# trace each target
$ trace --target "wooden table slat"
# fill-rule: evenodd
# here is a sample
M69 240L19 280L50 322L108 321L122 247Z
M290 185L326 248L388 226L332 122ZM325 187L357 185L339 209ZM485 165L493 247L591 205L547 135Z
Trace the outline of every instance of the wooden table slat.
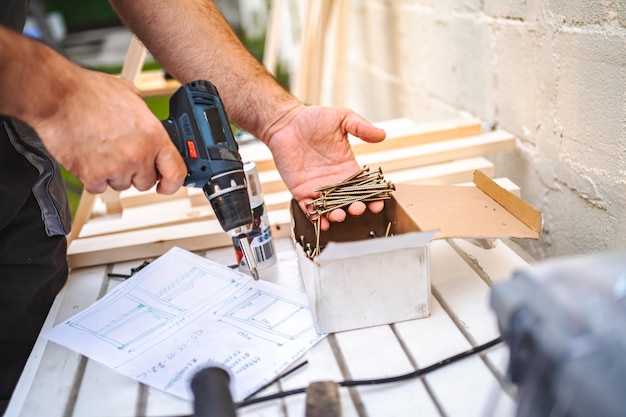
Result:
M73 393L75 375L81 371L83 359L81 355L66 348L40 338L46 346L41 358L41 362L37 366L37 372L33 380L19 414L24 416L44 415L49 417L62 416ZM72 316L90 305L97 300L106 274L106 267L100 266L75 271L62 291L62 296L58 297L59 307L53 309L56 315L53 321L54 325ZM10 404L7 415L13 412L13 404ZM34 360L32 356L28 360Z
M452 309L452 316L457 322L477 344L485 343L499 336L495 316L489 306L489 301L490 288L454 250L446 241L432 241L431 246L431 282L434 294L439 294L448 307Z
M480 416L489 405L487 401L489 390L499 387L498 380L485 365L479 357L471 357L425 376L426 381L447 416ZM394 324L399 336L419 367L423 368L471 348L471 344L437 300L433 299L431 303L431 314L428 319L403 322ZM445 242L438 242L433 250L437 252L433 259L447 260L445 269L433 264L430 269L438 270L434 285L444 286L448 281L460 286L459 290L465 291L465 298L457 299L455 291L443 289L441 293L447 305L453 312L463 314L468 308L467 304L476 297L480 299L484 293L486 285L460 258L449 253ZM464 330L471 335L477 328L473 326L465 326ZM463 281L469 281L470 285L460 285L459 276L463 277Z
M338 333L335 336L352 379L367 379L394 376L414 371L414 369L403 349L390 326L379 326ZM378 416L404 416L411 415L438 416L439 413L420 378L406 381L382 385L358 387L359 399L367 410L367 415Z
M281 386L283 390L289 390L308 386L311 381L339 381L343 380L343 376L336 360L330 343L328 337L313 347L305 356L306 365L285 378L281 382ZM301 417L305 415L305 394L289 397L285 402L288 417ZM348 390L341 387L339 392L342 409L342 417L357 417L358 413L351 399Z
M528 262L524 259L513 249L503 241L496 241L494 248L487 249L474 245L470 241L463 239L452 239L453 245L455 245L474 261L485 274L487 274L492 282L507 280L510 278L516 269L528 266Z

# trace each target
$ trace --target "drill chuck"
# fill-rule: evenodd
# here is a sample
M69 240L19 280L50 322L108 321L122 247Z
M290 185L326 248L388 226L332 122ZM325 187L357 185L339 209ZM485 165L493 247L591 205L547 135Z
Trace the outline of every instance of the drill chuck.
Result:
M243 169L226 172L212 177L203 188L205 195L211 204L214 212L224 230L232 237L236 237L249 231L253 220L245 178Z

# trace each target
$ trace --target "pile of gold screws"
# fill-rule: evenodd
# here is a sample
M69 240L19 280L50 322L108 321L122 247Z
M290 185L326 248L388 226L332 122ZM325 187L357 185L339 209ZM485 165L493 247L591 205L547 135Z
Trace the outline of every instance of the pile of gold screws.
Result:
M307 243L307 254L311 259L320 254L320 228L322 215L330 212L333 210L346 207L355 202L367 202L390 199L391 192L395 190L395 186L391 182L385 181L383 173L380 167L375 171L370 172L369 166L363 166L359 171L342 181L316 189L315 191L320 193L320 197L306 204L311 209L307 214L308 217L315 220L316 247L312 248Z

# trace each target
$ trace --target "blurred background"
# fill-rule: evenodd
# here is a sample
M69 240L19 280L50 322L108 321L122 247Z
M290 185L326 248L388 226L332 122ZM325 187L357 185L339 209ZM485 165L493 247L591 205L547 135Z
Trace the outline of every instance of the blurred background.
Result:
M391 0L222 0L216 2L244 44L286 88L307 103L348 106L374 122L406 117L417 123L456 117L473 117L498 126L516 136L516 150L488 157L495 163L496 177L507 177L520 187L522 197L543 212L544 226L540 240L520 243L536 258L601 251L626 247L626 3L621 0ZM119 71L131 37L104 0L31 1L30 34L41 38L81 65L109 72ZM147 100L158 116L163 117L162 99ZM77 195L81 186L68 180L70 192ZM158 64L148 59L145 68L158 68Z

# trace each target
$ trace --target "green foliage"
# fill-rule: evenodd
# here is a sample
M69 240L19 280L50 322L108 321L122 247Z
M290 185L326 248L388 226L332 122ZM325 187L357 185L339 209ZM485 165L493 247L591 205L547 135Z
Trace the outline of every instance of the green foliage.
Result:
M62 167L61 168L62 177L65 183L68 201L73 219L81 197L83 186L81 182L77 178L67 171Z
M117 25L121 25L121 21L113 10L108 0L45 0L44 4L47 11L58 11L62 13L68 30L70 32Z
M286 90L290 90L290 82L291 84L289 69L285 66L283 62L279 60L277 63L275 71L275 77L281 86L283 86Z
M266 38L265 34L255 38L249 37L242 31L238 31L237 34L242 43L246 48L259 62L263 62L264 49ZM276 79L281 86L288 90L290 89L290 75L288 70L282 62L278 60L274 73Z

